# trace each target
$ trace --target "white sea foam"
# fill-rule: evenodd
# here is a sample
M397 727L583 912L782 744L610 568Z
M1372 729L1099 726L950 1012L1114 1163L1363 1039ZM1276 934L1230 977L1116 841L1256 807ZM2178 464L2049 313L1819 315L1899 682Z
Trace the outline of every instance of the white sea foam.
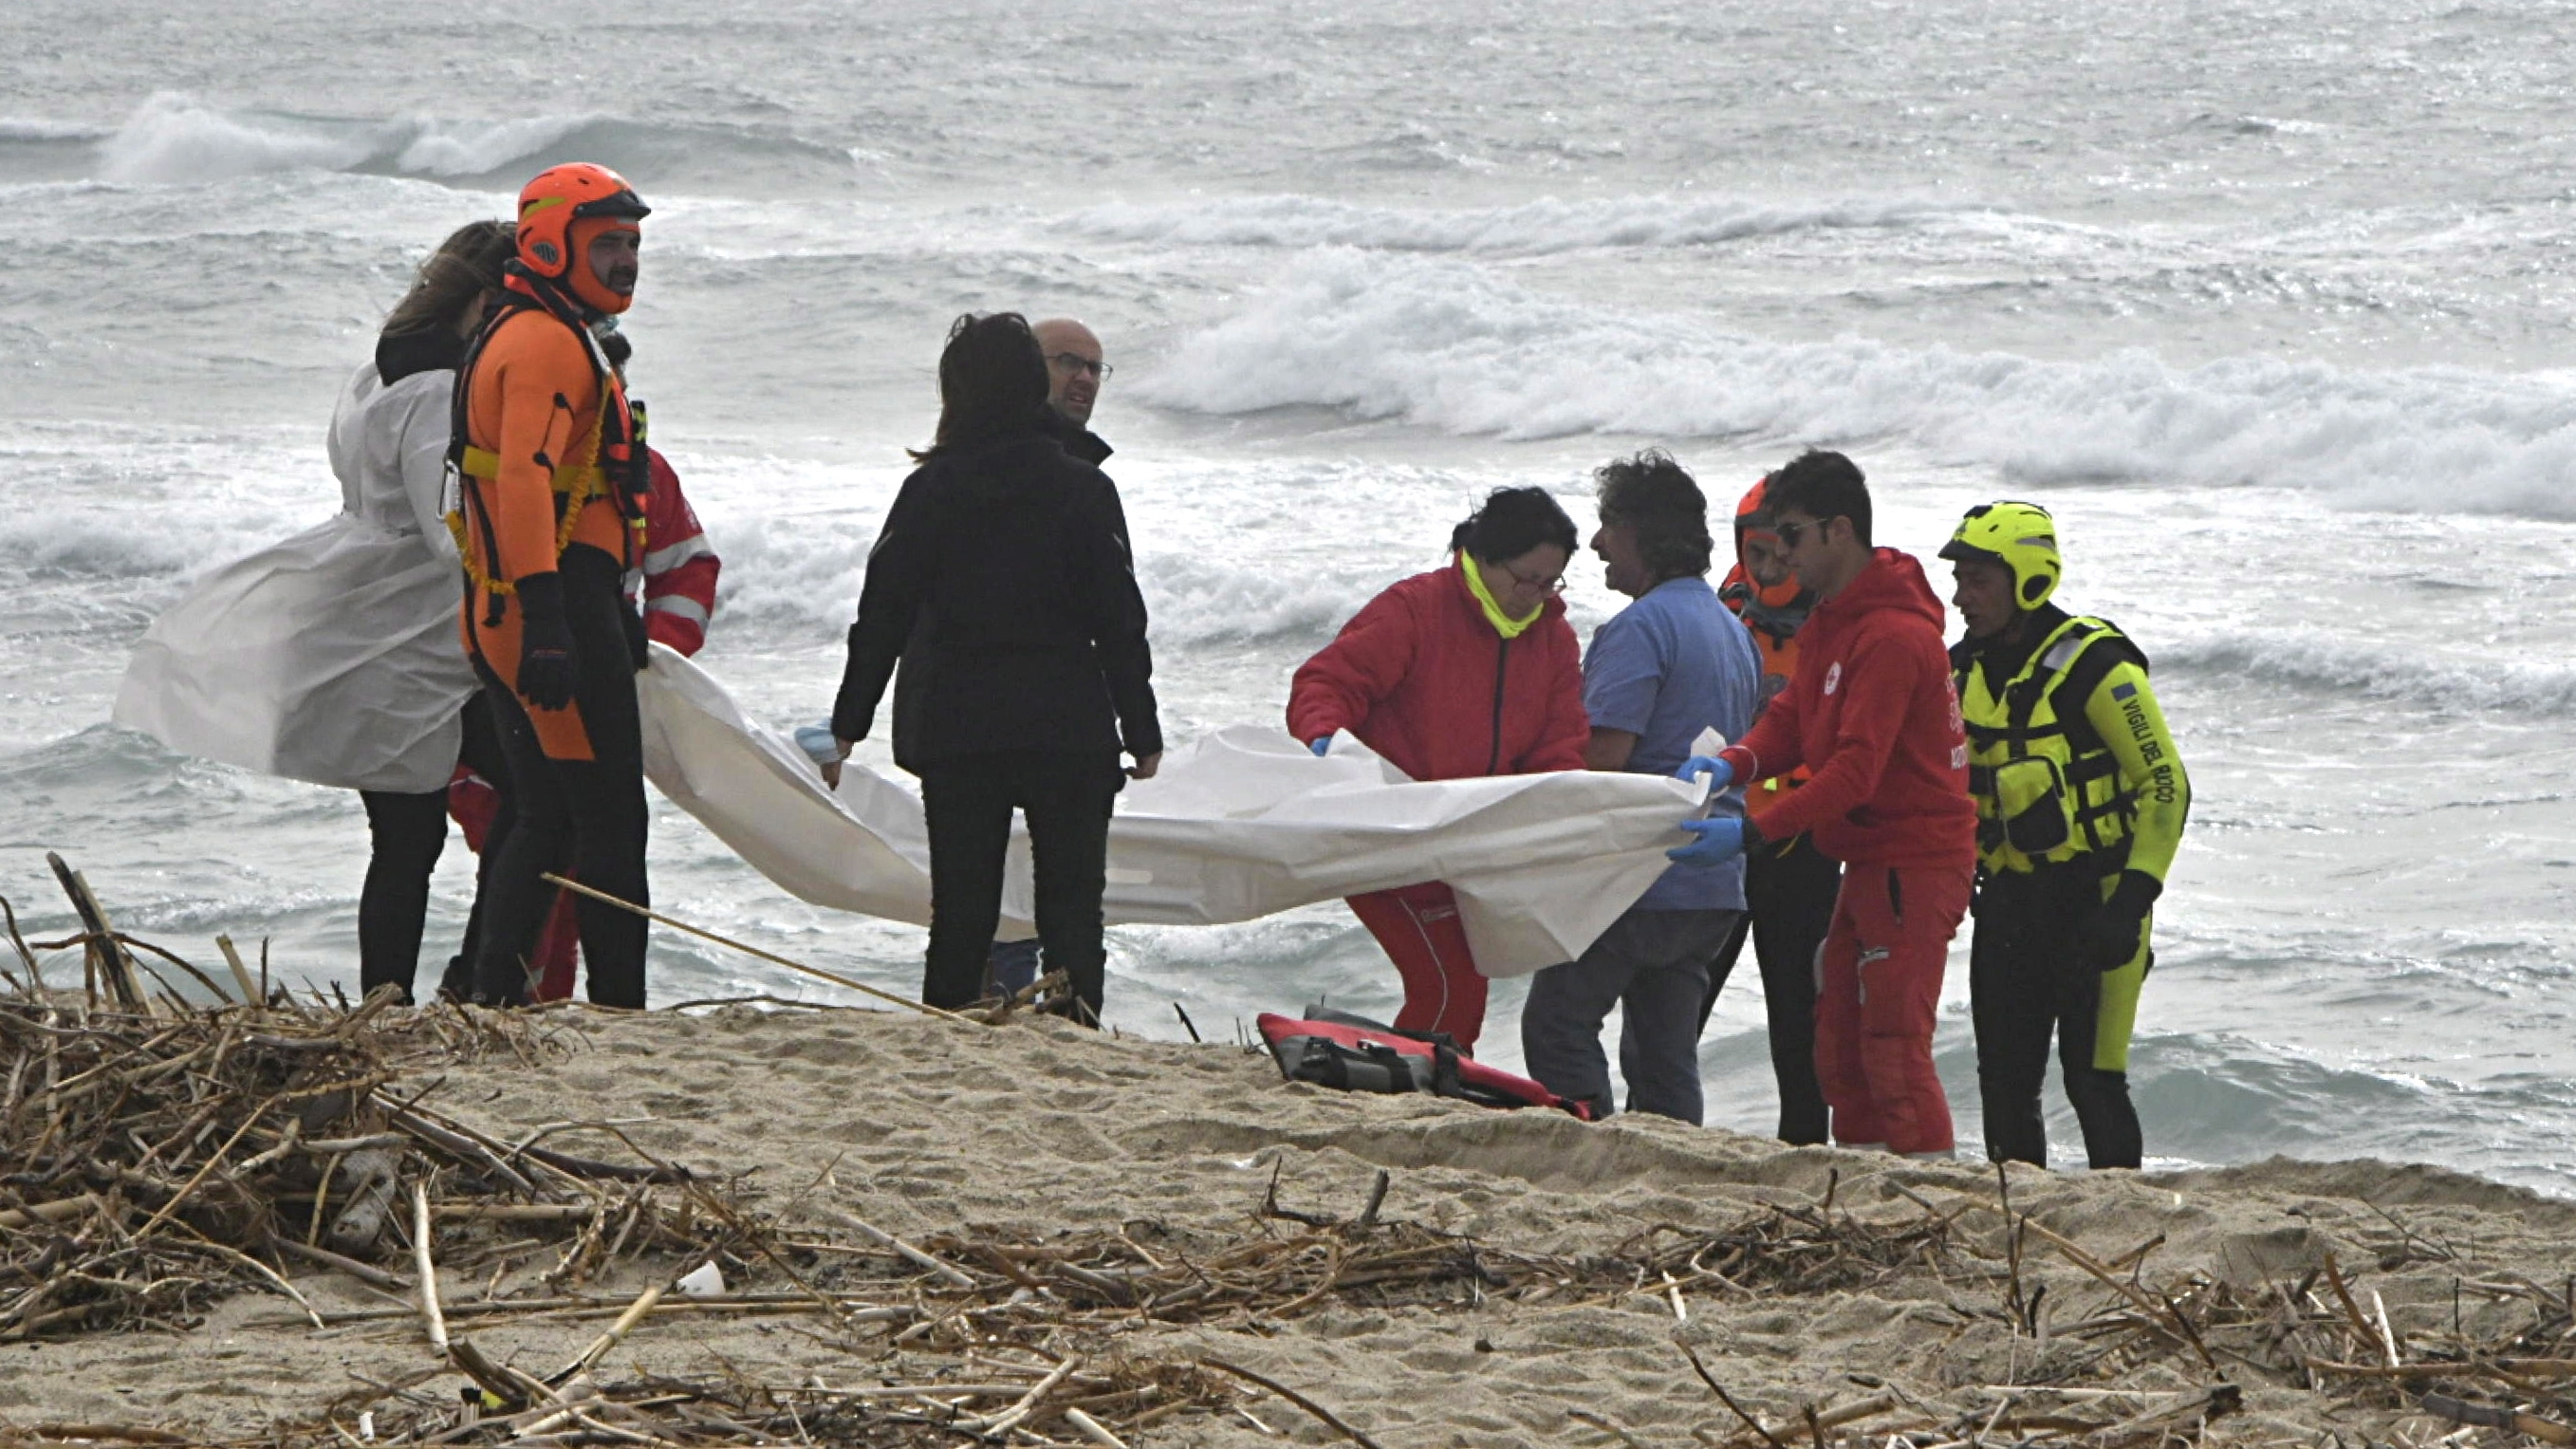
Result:
M36 118L0 116L0 142L71 142L103 139L114 133L109 129L82 123Z
M1542 254L1602 247L1686 247L1813 229L1906 227L1971 208L1955 203L1916 199L1760 200L1742 197L1628 196L1565 200L1547 198L1504 208L1413 210L1359 205L1307 195L1272 195L1185 203L1105 204L1074 213L1069 224L1090 235L1126 241L1303 248L1329 245L1400 251Z
M1463 433L1529 438L1590 432L1846 443L1901 437L1937 459L1995 467L2020 484L2145 480L2209 486L2264 484L2312 489L2348 506L2576 517L2564 480L2576 466L2576 386L2562 379L2439 368L2368 373L2317 361L2237 356L2182 370L2139 350L2066 364L1995 352L1903 348L1855 336L1792 342L1733 335L1691 315L1623 313L1539 296L1462 261L1326 251L1302 259L1240 312L1189 338L1138 391L1166 407L1228 415L1302 403Z
M2158 669L2181 668L2335 693L2356 694L2444 711L2494 711L2555 716L2576 713L2576 669L2545 663L2468 657L2423 640L2409 639L2383 645L2312 629L2275 630L2243 629L2218 637L2157 650L2153 660Z
M418 116L386 120L331 121L223 111L186 95L164 92L148 98L102 145L103 170L108 179L131 183L183 183L302 168L345 170L372 165L417 175L447 177L483 174L553 145L599 118L585 114L548 115L498 122L450 121Z

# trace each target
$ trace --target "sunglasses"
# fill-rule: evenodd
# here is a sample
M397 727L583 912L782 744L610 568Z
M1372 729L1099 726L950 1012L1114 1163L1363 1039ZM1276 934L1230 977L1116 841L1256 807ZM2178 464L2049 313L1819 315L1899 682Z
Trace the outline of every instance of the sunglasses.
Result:
M1821 530L1831 519L1794 522L1775 522L1770 531L1777 538L1784 549L1795 550L1801 546L1802 541L1809 532Z

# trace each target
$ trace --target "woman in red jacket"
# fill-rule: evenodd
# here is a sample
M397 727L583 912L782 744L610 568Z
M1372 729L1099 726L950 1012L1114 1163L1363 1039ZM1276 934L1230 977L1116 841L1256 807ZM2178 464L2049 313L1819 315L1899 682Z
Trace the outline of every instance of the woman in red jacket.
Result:
M1544 489L1498 489L1452 534L1450 565L1396 582L1358 612L1331 643L1296 671L1287 713L1290 731L1322 755L1334 734L1345 730L1417 781L1580 769L1590 724L1581 697L1580 649L1559 595L1578 538L1572 521ZM1398 1029L1446 1033L1470 1052L1483 1025L1487 984L1473 962L1451 889L1435 881L1351 898L1349 904L1393 960L1406 988Z

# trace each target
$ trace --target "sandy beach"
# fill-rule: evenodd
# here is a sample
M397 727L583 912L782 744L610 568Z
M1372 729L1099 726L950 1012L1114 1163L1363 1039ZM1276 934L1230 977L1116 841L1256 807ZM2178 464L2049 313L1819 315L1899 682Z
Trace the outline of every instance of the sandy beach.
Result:
M2015 1441L2430 1444L2460 1427L2422 1410L2421 1392L2480 1384L2560 1419L2576 1352L2562 1290L2576 1253L2576 1206L2435 1168L2281 1161L2169 1176L2010 1173L2011 1243L1993 1168L1801 1148L1639 1117L1590 1126L1560 1115L1288 1086L1260 1051L1120 1039L1028 1017L986 1027L893 1013L730 1006L640 1015L547 1011L517 1045L475 1061L421 1062L390 1086L499 1141L565 1122L547 1144L600 1160L683 1164L800 1240L844 1247L755 1265L728 1290L787 1298L858 1272L877 1301L926 1300L943 1282L839 1226L852 1217L938 1252L965 1278L996 1282L965 1245L1118 1236L1155 1262L1222 1263L1228 1250L1306 1235L1339 1257L1425 1230L1472 1241L1487 1270L1397 1285L1315 1278L1316 1290L1195 1322L1153 1308L1063 1320L1027 1291L956 1333L909 1333L912 1310L837 1325L795 1308L652 1314L591 1367L600 1383L718 1374L823 1393L975 1377L978 1364L1226 1361L1296 1390L1385 1448L1762 1442L1699 1378L1682 1344L1748 1413L1801 1442ZM280 1264L326 1328L274 1290L224 1295L184 1331L93 1330L0 1345L0 1442L152 1430L205 1440L326 1442L457 1400L466 1381L428 1347L411 1298L290 1259ZM609 1256L596 1277L536 1281L558 1244L486 1265L487 1223L437 1233L448 1321L492 1358L540 1375L582 1352L617 1304L696 1265L669 1255ZM1204 1445L1347 1442L1309 1413L1237 1379L1238 1408L1174 1413L1125 1442ZM1598 1271L1691 1240L1755 1246L1643 1281ZM2537 1360L2484 1379L2368 1372L2473 1354ZM611 1304L585 1317L492 1314L476 1300L571 1294ZM972 1435L892 1439L853 1421L823 1442L968 1442ZM1086 1442L1058 1419L1042 1433L1006 1429L995 1442ZM398 1274L412 1261L389 1234L380 1267ZM2355 1373L2297 1367L2370 1354Z

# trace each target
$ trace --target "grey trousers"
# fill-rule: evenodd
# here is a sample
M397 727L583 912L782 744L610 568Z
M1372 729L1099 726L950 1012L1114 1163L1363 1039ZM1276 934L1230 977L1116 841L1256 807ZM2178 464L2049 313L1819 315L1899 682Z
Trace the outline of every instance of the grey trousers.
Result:
M1739 912L1727 910L1629 910L1577 960L1544 969L1535 975L1520 1022L1527 1073L1561 1096L1591 1102L1598 1118L1614 1110L1601 1032L1612 1006L1625 1007L1620 1067L1629 1087L1628 1110L1666 1116L1698 1125L1704 1113L1698 1063L1699 1008L1706 993L1708 964L1727 941Z

